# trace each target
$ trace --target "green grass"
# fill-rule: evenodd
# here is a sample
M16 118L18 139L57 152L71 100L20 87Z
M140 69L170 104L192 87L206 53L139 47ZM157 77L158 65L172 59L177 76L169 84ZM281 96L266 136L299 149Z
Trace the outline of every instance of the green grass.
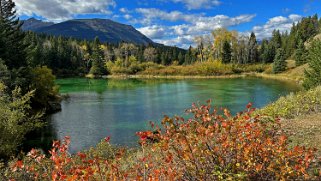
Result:
M317 87L308 91L302 91L295 94L293 93L284 97L282 97L278 100L268 105L264 108L258 111L258 113L263 114L269 116L287 118L294 118L298 116L311 114L321 112L321 86Z
M147 69L141 72L138 73L141 75L148 75L169 76L209 76L228 75L245 73L256 72L264 72L266 68L267 69L269 65L265 64L240 65L232 64L224 64L219 61L208 61L204 62L198 62L192 65L181 66L173 65L164 67L150 68Z

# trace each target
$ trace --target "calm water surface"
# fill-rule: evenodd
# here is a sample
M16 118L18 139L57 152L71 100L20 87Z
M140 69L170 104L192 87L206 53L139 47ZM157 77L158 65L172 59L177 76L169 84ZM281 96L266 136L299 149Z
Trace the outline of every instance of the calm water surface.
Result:
M193 102L205 103L206 100L212 99L216 107L227 107L234 113L244 110L245 107L248 102L253 102L255 107L260 108L286 94L293 92L298 91L299 87L294 84L272 80L253 78L219 79L174 80L134 79L121 80L117 79L100 79L96 80L79 78L63 79L57 81L61 94L68 94L70 98L62 102L62 111L49 117L49 124L46 131L42 131L42 135L39 138L38 142L47 142L52 139L61 139L66 135L71 136L72 140L71 149L73 153L90 147L95 145L102 139L107 136L111 136L111 142L120 145L133 146L137 144L137 138L134 133L149 128L149 121L160 122L164 115L184 115L184 110L190 107Z

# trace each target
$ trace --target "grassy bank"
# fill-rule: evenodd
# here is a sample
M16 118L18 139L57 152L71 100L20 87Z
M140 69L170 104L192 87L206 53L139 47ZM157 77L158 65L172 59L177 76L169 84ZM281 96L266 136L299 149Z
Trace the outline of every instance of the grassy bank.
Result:
M105 78L138 78L151 79L155 78L164 79L186 79L223 78L228 78L255 77L280 80L285 81L292 81L301 84L303 80L304 74L304 70L308 68L308 65L304 65L297 67L294 66L295 62L292 60L287 60L287 69L285 72L278 74L272 74L272 64L251 64L251 65L222 64L221 62L217 61L198 62L192 65L180 65L162 66L155 64L151 63L137 64L136 66L141 68L134 69L138 71L133 72L128 69L117 67L115 64L109 71L111 74L107 76L102 76ZM95 78L95 76L91 75L87 75L88 78Z

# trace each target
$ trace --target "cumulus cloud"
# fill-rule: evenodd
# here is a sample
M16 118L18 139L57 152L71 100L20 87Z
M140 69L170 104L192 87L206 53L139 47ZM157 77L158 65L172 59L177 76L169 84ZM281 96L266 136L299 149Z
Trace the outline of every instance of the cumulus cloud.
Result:
M222 3L218 0L171 0L172 2L179 3L183 3L186 7L187 8L190 10L195 9L199 9L203 8L208 9L213 7L216 6L220 5Z
M84 14L112 14L108 9L116 6L115 0L90 0L92 1L84 0L27 0L29 1L23 0L16 0L15 2L17 7L18 15L25 15L30 16L35 15L40 16L48 20L53 21L61 21L73 18L75 15Z
M168 12L153 8L139 8L135 11L143 15L143 19L135 21L145 24L146 25L138 30L150 38L160 43L163 43L167 45L176 45L182 47L187 47L193 43L193 38L191 37L207 34L215 29L223 27L227 28L251 21L256 15L252 14L236 16L237 17L231 17L224 15L209 16L205 16L201 14L185 14L179 11ZM170 26L150 25L160 20L166 21L177 22L181 24Z
M130 11L126 8L120 8L119 11L123 13L130 13Z
M181 20L186 21L192 21L196 17L195 15L191 15L185 14L179 11L173 11L169 12L163 11L159 9L153 8L138 8L137 7L136 12L142 14L144 18L142 22L142 23L149 24L155 22L153 21L158 19L161 20L171 21L173 22Z
M155 39L155 42L163 44L172 46L176 46L187 49L190 46L194 44L194 36L190 35L186 35L182 36L179 36L171 38L165 39Z
M167 32L166 28L164 26L152 25L154 26L150 26L139 28L138 27L138 31L139 31L148 37L152 39L160 39L164 37Z
M261 39L271 37L273 30L278 30L281 32L290 31L291 27L292 27L293 23L296 23L302 19L302 16L294 14L292 14L287 17L279 16L271 18L265 24L261 26L254 26L252 30L256 35L258 39Z
M198 25L203 27L205 29L209 29L204 27L209 26L211 26L211 29L215 29L216 26L223 27L225 27L237 25L243 23L249 22L257 15L253 14L242 15L235 17L231 17L224 15L209 16L205 16L201 14L186 14L179 11L174 11L168 12L164 11L154 8L138 8L137 7L136 12L141 14L143 15L143 19L138 21L147 24L153 23L158 20L162 20L169 21L173 22L182 21L193 24L195 24L199 23ZM215 25L215 27L212 26Z

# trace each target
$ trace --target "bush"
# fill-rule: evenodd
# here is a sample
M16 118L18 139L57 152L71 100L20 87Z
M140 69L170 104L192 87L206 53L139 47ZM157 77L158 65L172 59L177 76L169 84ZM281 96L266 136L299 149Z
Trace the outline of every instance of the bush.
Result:
M48 102L51 101L55 100L57 95L58 95L58 88L55 84L55 77L52 73L52 72L53 71L45 66L43 67L37 67L32 70L32 80L31 89L35 89L35 95L32 99L33 104L37 106L38 107L46 107L48 106Z
M107 150L107 154L98 152L96 154L82 153L72 156L68 153L69 137L62 143L55 141L50 152L51 158L46 158L36 150L32 150L25 159L14 162L12 166L13 170L10 174L13 178L27 178L43 180L281 180L304 179L313 179L308 171L314 158L314 150L297 146L292 149L288 148L287 138L281 130L277 120L269 122L259 116L254 115L250 103L245 112L232 117L228 111L224 109L224 115L218 115L217 111L213 111L209 101L209 105L198 106L194 105L188 112L192 114L189 120L179 117L170 118L166 116L162 122L162 129L152 126L155 130L136 133L140 138L141 149L133 154L119 148L114 154L109 154L114 151L108 145L109 138L105 138L105 145L101 148Z
M30 92L25 95L21 95L21 89L17 88L13 91L11 95L8 95L5 91L5 87L0 81L0 146L0 159L7 159L11 156L14 156L18 151L18 149L22 144L25 135L30 131L38 127L42 126L39 119L42 116L39 114L33 116L29 114L31 108L29 104L32 96L34 92Z

